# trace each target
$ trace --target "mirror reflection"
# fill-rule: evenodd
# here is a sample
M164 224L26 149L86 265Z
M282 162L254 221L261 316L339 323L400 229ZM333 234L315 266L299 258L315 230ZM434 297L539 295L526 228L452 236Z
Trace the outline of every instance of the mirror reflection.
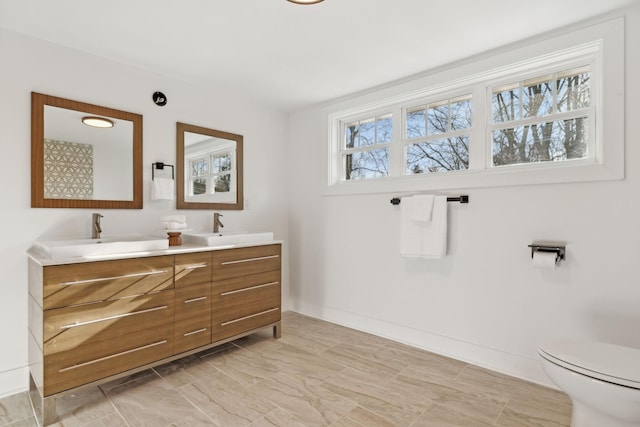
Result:
M178 122L177 129L177 162L178 166L177 179L178 196L177 207L189 209L234 209L239 210L243 208L242 183L242 147L243 137L239 135L186 124Z
M32 207L89 208L142 208L142 116L118 110L32 92Z

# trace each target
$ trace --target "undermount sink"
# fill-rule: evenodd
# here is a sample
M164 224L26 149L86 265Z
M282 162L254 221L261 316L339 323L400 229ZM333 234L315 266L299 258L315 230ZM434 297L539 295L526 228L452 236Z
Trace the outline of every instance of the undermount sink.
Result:
M251 243L268 242L273 240L273 232L251 232L242 231L238 232L208 233L187 233L183 234L183 241L198 244L209 246L217 246L237 244Z
M39 249L41 253L53 259L58 258L93 256L108 255L168 249L168 238L152 238L140 236L126 236L124 237L107 237L95 239L53 240L49 241L36 241L35 246Z

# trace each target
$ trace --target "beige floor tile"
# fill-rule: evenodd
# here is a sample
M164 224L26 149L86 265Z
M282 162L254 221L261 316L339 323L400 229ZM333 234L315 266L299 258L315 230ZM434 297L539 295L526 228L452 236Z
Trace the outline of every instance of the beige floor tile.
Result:
M206 418L196 407L181 395L165 380L154 374L132 381L111 389L107 395L121 415L130 426L166 426L184 419L192 419L196 425L212 425L211 421Z
M370 357L377 361L397 370L401 370L409 366L431 372L436 372L441 375L451 377L455 377L460 374L467 365L466 363L405 345L397 343L387 345L376 353L370 354Z
M304 425L295 419L295 417L287 412L279 408L269 413L252 423L249 427L305 427Z
M394 424L382 417L359 406L357 406L345 416L342 420L345 426L349 425L366 427L370 426L383 427L394 427Z
M265 356L274 352L267 352L262 355L247 349L235 346L229 347L223 351L206 356L201 359L210 366L221 371L245 385L254 384L275 374L279 369ZM275 351L282 347L278 346Z
M355 407L354 403L330 391L306 382L302 379L283 373L278 374L255 385L255 390L295 417L301 423L306 426L327 426L341 418Z
M33 412L29 398L28 391L16 394L0 399L0 426L2 426L24 420L33 416Z
M483 427L494 426L495 424L485 422L474 417L463 413L458 413L447 407L436 404L426 410L410 427Z
M31 416L31 417L24 419L16 421L6 425L6 427L39 427L36 419L35 416Z
M296 347L287 346L267 354L262 355L263 359L267 361L279 371L287 373L291 375L303 377L308 382L318 384L345 368L343 365L334 362L324 357L303 350Z
M416 389L411 390L405 389L400 390L400 385L389 380L382 379L372 381L372 374L349 368L344 370L326 381L319 386L358 404L364 408L384 418L389 422L399 425L408 425L432 404L422 393L412 394Z
M218 372L199 381L178 388L179 393L186 398L196 406L219 426L223 427L232 426L243 426L248 425L277 408L269 400L255 392L253 388L244 385L222 372Z
M571 415L571 405L560 401L536 399L532 401L519 401L514 399L510 400L497 421L497 426L549 427L553 427L566 426L570 425Z
M63 421L59 423L59 427L77 427L84 426L110 415L116 414L115 408L98 387L94 387L78 393L67 395L57 399L56 406L59 419Z
M385 377L389 379L398 374L399 370L390 367L385 364L370 358L369 354L377 349L371 350L362 344L342 343L320 353L321 356L345 367L349 367L364 372L374 374L376 378Z

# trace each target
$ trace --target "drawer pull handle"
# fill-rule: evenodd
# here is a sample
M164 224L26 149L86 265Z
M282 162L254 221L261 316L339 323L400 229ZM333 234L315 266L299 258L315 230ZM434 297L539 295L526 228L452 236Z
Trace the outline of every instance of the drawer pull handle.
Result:
M134 273L123 275L110 277L98 278L65 282L60 283L61 286L70 286L87 284L95 282L113 280L117 279L130 278L141 277L154 275L165 274L169 272L166 270L157 270L155 271L146 272L138 273Z
M279 308L273 308L268 310L257 313L247 316L229 321L221 323L221 326L225 326L251 318L259 316L279 310Z
M183 334L184 337L200 333L204 332L208 329L207 328L204 328L197 330Z
M199 301L205 300L208 298L205 296L201 296L203 297L199 297L185 300L184 303L186 304Z
M248 262L278 258L279 258L279 255L274 255L270 256L266 256L262 257L252 258L237 260L222 262L221 264L222 266Z
M237 290L224 292L220 294L222 296L249 291L256 289L276 285L280 283L280 282L275 281L277 282L272 282L264 284L254 286L241 289Z
M164 306L160 306L143 310L111 316L103 318L97 319L81 322L77 322L72 324L61 326L60 329L70 329L76 327L83 326L104 321L110 320L132 316L151 312L161 310L168 308L165 304Z
M90 365L121 356L160 345L164 344L168 342L166 339L161 341L157 342L136 348L118 353L107 356L97 359L82 363L77 364L72 366L60 369L59 372L60 373Z
M205 268L208 266L207 263L203 263L201 264L197 264L184 266L184 270L192 270L196 269Z

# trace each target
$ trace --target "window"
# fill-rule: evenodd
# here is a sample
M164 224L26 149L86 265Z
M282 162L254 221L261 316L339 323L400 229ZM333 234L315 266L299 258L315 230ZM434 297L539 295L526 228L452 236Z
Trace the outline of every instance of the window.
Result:
M189 174L186 187L187 191L187 197L192 200L213 201L225 201L228 197L236 197L231 193L235 192L235 183L233 179L235 175L235 146L227 144L222 146L213 151L191 150L187 149L187 151L194 151L185 153L185 157L186 169Z
M622 19L617 19L456 67L410 80L327 107L328 129L328 194L345 194L395 191L435 190L489 186L621 179L624 175L624 72L624 27Z
M405 130L405 175L469 169L469 132L472 122L471 95L465 95L460 97L440 101L421 106L408 108L404 114Z
M344 126L344 139L343 152L344 176L346 180L357 179L363 179L388 176L389 172L389 145L392 140L392 129L391 114L375 117L349 123Z
M592 116L590 91L591 75L589 65L579 68L552 74L492 89L492 114L493 122L491 126L492 154L492 166L497 167L505 165L522 164L537 162L555 162L588 158L589 123L593 121Z

